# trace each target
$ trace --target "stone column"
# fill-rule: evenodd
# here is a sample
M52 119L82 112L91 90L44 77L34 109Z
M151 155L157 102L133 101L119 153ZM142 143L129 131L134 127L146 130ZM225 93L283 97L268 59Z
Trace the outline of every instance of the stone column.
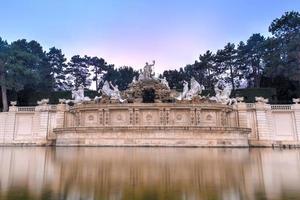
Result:
M160 120L160 125L164 125L165 123L165 115L164 117L165 112L164 114L164 109L162 108L159 109L159 115L160 119L159 122Z
M139 113L139 109L136 109L135 107L134 112L134 123L137 127L139 124L139 116L140 118Z
M109 109L107 108L105 109L104 110L104 125L106 126L110 125L110 124Z
M195 125L196 124L195 121L195 108L191 108L190 111L190 125Z
M201 108L197 108L196 111L196 125L200 126L201 124Z
M170 121L169 123L170 119L169 120L170 116L169 118L170 112L170 108L166 108L165 111L165 125L169 125Z
M103 126L104 124L104 110L102 109L100 109L98 110L99 114L99 122L98 120L99 125Z
M128 113L129 111L129 123L130 125L134 125L134 115L133 108L129 108Z

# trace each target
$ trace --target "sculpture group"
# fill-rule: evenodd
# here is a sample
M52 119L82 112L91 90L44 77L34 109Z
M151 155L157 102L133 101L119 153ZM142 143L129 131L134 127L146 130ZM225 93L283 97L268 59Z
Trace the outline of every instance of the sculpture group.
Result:
M190 80L190 88L188 83L185 79L183 82L183 90L178 96L173 99L176 101L190 101L197 97L201 99L205 99L209 101L223 104L230 105L237 103L237 100L234 98L230 98L231 93L232 89L231 85L224 82L225 81L220 80L214 85L215 96L210 97L206 96L201 96L202 92L205 89L193 76ZM142 85L147 82L149 88L149 81L151 85L151 81L156 84L159 84L161 88L165 88L163 90L171 91L169 84L166 77L160 78L156 78L152 68L155 64L154 60L150 65L147 61L146 64L140 72L138 78L134 77L129 87L138 84ZM122 103L127 101L126 95L122 95L117 85L113 85L112 82L104 81L102 88L98 92L102 94L100 97L97 96L92 100L97 103L100 102L103 97L107 98L116 102ZM72 90L72 96L73 100L68 100L65 102L81 103L93 101L88 97L84 97L84 87L80 86L77 90ZM131 92L134 92L134 89L130 88Z

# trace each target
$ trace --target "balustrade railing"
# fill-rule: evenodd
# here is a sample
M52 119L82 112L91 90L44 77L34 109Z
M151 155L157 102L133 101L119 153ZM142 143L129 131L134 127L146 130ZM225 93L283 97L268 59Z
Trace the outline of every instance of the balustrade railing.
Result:
M253 103L247 103L246 106L248 109L252 109L255 108L255 104Z
M20 112L35 112L35 107L17 107L17 111Z
M291 110L292 108L292 106L290 105L271 105L271 110Z

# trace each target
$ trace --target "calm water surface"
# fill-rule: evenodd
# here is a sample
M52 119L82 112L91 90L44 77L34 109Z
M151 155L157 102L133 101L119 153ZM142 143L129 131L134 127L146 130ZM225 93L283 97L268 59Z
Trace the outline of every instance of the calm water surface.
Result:
M68 148L0 147L0 200L53 199L66 199L75 200L79 199L144 200L162 200L166 199L175 200L184 199L188 200L215 199L233 200L238 199L300 199L300 150L245 149L213 149L191 148Z

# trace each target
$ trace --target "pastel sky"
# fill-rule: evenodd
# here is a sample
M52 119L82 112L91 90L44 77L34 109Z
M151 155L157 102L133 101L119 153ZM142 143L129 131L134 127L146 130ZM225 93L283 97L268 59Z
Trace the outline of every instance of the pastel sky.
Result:
M110 63L119 66L128 65L137 69L144 66L145 61L156 60L155 71L160 72L166 69L172 69L182 67L193 62L198 59L199 55L207 50L215 51L223 46L228 42L236 43L242 40L246 40L252 33L268 34L268 27L273 19L280 17L285 11L300 11L300 0L165 0L33 0L0 0L0 36L10 42L19 39L37 40L46 50L53 46L62 49L68 58L76 54L102 57Z

